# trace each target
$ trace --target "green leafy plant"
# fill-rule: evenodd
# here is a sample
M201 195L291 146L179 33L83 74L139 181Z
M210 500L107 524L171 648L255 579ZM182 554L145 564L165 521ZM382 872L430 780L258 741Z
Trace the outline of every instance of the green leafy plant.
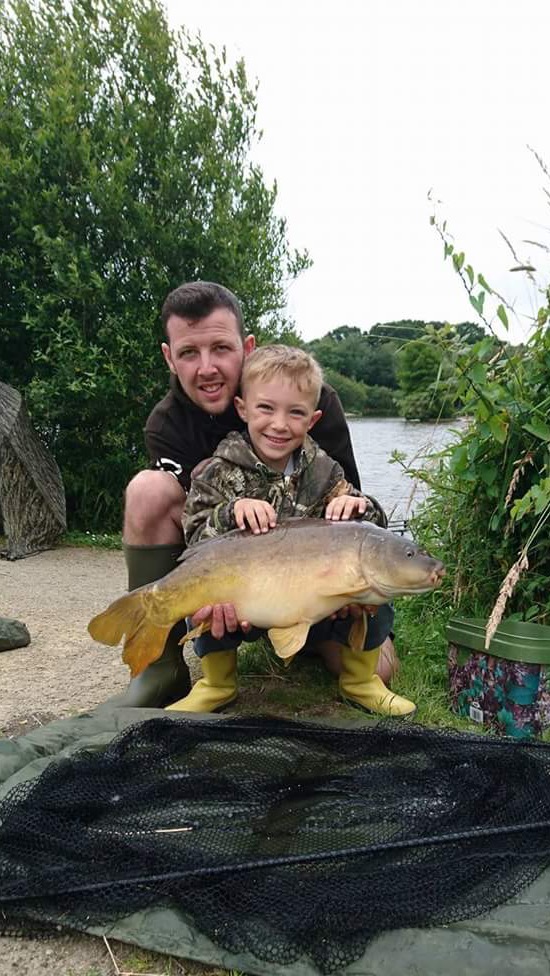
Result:
M550 335L546 326L550 313L550 290L547 286L537 291L540 300L531 335L526 344L516 347L498 338L496 323L507 331L513 308L455 249L446 225L433 216L432 221L444 244L444 258L450 258L488 334L467 349L456 344L453 359L457 394L470 421L455 443L440 454L438 466L430 471L414 470L414 474L429 482L432 492L414 527L423 540L443 553L450 570L447 591L449 605L485 612L496 609L492 622L495 626L504 612L520 618L542 622L550 620L550 600L547 584L550 567L548 528L550 519ZM533 264L525 262L516 265L535 281Z
M249 160L250 148L257 137L255 88L249 84L243 63L228 64L226 57L185 32L170 30L160 0L11 0L0 7L0 246L0 360L3 380L17 387L24 396L35 425L57 459L64 477L70 527L106 531L120 525L123 487L145 462L142 430L149 411L167 389L167 372L160 353L160 307L169 290L184 281L200 278L224 282L241 297L248 327L270 335L292 334L291 324L277 321L288 283L309 263L307 255L289 250L285 221L275 213L276 187L266 185L260 169Z

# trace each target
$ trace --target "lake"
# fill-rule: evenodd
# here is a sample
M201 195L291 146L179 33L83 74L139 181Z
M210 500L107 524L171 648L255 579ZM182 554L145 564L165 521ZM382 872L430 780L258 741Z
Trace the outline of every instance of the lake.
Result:
M390 462L392 452L396 450L406 455L407 464L418 467L427 465L426 457L436 452L456 436L455 431L463 426L464 421L458 420L451 422L452 428L446 424L412 422L399 418L368 418L348 419L354 451L359 470L363 491L376 497L391 519L407 519L426 495L426 486L422 483L417 483L405 475L400 464Z

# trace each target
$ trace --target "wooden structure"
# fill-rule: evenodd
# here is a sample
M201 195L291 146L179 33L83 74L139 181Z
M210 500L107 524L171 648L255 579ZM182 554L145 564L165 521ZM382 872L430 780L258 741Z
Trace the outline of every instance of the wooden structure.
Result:
M4 531L7 538L7 549L1 554L9 559L21 558L54 546L60 536L66 529L66 512L64 486L57 464L34 430L20 394L12 387L0 381L0 507Z

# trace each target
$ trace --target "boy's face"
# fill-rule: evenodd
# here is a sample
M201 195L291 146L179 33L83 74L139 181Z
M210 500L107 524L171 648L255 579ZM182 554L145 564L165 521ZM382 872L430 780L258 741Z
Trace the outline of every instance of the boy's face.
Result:
M277 377L268 381L260 380L248 382L242 397L235 397L235 404L240 417L246 422L251 442L259 458L269 467L278 471L284 471L288 461L294 451L302 446L306 435L321 415L321 411L315 409L312 395L301 391L294 382L283 377Z

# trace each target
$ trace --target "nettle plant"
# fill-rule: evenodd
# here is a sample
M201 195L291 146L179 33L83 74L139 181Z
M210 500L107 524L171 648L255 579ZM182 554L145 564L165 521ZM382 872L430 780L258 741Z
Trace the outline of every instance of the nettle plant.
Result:
M435 469L413 472L429 484L432 492L418 519L417 532L444 555L449 567L448 602L466 612L490 613L487 642L508 607L507 617L550 623L550 594L547 587L550 570L549 526L550 510L550 287L538 287L533 264L520 261L508 240L515 262L514 270L528 275L538 298L538 307L529 341L516 347L498 338L495 328L497 319L507 332L514 309L467 261L463 252L457 250L444 223L434 215L431 220L444 245L444 256L451 262L488 334L473 346L460 346L450 331L439 340L446 343L447 356L453 363L457 396L468 421L452 445L440 454ZM546 261L550 248L536 242L526 242L538 246ZM550 175L541 160L537 158L546 176Z

